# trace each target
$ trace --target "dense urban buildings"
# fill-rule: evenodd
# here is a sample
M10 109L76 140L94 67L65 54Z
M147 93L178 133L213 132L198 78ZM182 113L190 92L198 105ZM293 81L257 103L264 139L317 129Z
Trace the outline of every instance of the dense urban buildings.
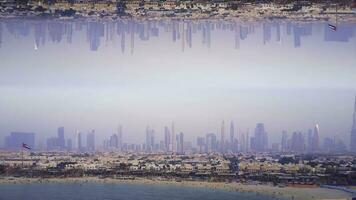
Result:
M217 0L204 1L160 0L107 0L103 1L83 0L68 1L64 0L47 1L33 0L26 1L2 0L0 3L0 14L7 16L17 16L52 17L65 18L72 17L103 18L109 19L126 18L168 18L189 18L193 19L202 18L232 18L236 17L241 18L283 18L326 19L338 9L340 13L340 18L350 18L356 11L353 10L355 6L351 0L337 1L329 1L326 3L314 1L252 1L230 0L225 1Z
M46 149L41 149L35 145L35 133L13 132L4 139L4 149L9 150L21 150L22 144L24 143L30 146L33 151L60 151L93 152L124 152L167 153L187 154L192 153L239 153L253 152L257 153L268 152L280 152L303 153L315 154L324 153L346 153L348 152L355 153L356 145L356 97L353 114L353 121L349 149L341 138L337 136L331 137L324 137L321 144L319 125L317 124L311 129L304 133L300 131L294 131L291 135L286 131L282 131L280 142L269 144L269 137L267 132L263 123L257 123L253 136L249 138L249 131L243 132L236 129L234 124L231 120L229 131L229 139L226 139L226 131L225 123L223 120L220 129L220 138L214 133L208 133L204 136L198 136L195 143L186 140L183 131L176 135L173 122L170 129L165 126L161 137L156 137L158 136L153 129L148 126L146 128L146 137L144 144L127 144L123 139L123 129L121 125L118 126L117 133L113 134L100 145L97 143L95 129L91 130L85 136L81 131L76 131L75 137L76 145L75 147L70 136L66 141L64 127L59 127L57 131L57 137L49 137L46 141ZM87 137L84 144L83 137ZM162 140L157 139L162 137Z
M18 151L22 149L22 144L25 143L33 148L34 146L35 148L35 133L21 132L12 132L9 134L11 135L6 137L4 143L5 149Z

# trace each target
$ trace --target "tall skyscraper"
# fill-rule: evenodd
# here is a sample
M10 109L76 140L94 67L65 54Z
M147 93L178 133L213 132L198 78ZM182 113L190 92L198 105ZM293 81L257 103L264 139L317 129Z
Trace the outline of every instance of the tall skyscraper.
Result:
M350 151L356 153L356 96L355 99L354 108L353 119L353 123L351 132Z
M291 150L295 152L302 152L305 150L304 146L305 148L305 143L303 135L301 132L297 133L298 132L294 132L291 139Z
M179 153L184 153L184 136L183 132L180 132L179 137L179 141L178 139L179 143L179 149L178 147Z
M67 139L66 145L67 151L72 151L73 150L73 146L72 141L71 139Z
M235 132L234 125L233 121L231 121L230 126L230 144L233 144L235 136Z
M122 126L120 125L118 126L117 139L117 147L121 152L123 149L123 139Z
M265 132L264 124L262 123L258 123L256 126L255 130L255 134L253 138L251 138L251 149L255 151L260 152L267 151L268 149L268 135L266 131Z
M35 133L19 132L11 132L9 136L5 138L5 149L12 150L20 150L22 147L22 143L24 143L28 145L33 149L35 148Z
M225 147L225 139L226 141L225 134L225 123L223 119L221 126L221 133L220 146L221 152L225 152L226 148Z
M203 153L205 144L205 138L203 137L198 137L197 140L197 146L200 148L198 149L199 153Z
M77 145L78 151L82 151L83 150L82 141L82 133L78 131L77 132Z
M170 132L168 127L166 125L164 128L164 145L165 151L169 151L170 150L171 138Z
M312 141L312 152L315 152L320 150L319 147L319 127L317 123L314 128L313 136Z
M216 135L214 133L210 133L206 135L206 152L208 153L215 152L217 147L216 143L217 143Z
M65 142L64 131L64 127L59 127L57 133L58 137L57 135L58 139L58 145L60 150L64 150L65 148Z
M95 130L93 130L87 134L87 151L95 151Z
M146 152L152 152L154 149L154 144L155 146L154 139L154 130L152 129L148 126L146 128L146 142L145 144L146 148Z
M307 150L309 153L313 152L313 134L314 136L313 131L314 130L310 129L308 130L307 141Z
M281 147L282 152L284 152L288 151L288 135L286 131L282 131Z
M109 143L110 148L113 149L117 150L118 146L118 138L117 134L113 134L110 138Z
M174 123L172 123L172 130L171 134L172 144L172 152L176 152L177 151L176 138L174 127Z

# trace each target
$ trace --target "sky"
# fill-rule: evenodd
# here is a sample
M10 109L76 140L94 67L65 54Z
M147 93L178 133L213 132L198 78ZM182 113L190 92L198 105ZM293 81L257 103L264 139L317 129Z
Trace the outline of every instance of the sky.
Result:
M356 24L341 24L337 32L328 29L326 23L260 22L214 22L208 21L180 22L162 21L158 22L136 21L94 23L83 21L70 22L17 20L0 20L0 141L12 131L35 132L39 142L43 142L45 138L55 136L57 127L64 126L66 137L74 138L75 131L79 130L85 133L92 129L96 130L98 144L116 131L118 125L123 125L124 141L131 143L144 143L146 126L154 127L157 140L163 139L163 126L170 126L174 121L177 132L183 132L188 140L195 141L196 137L212 132L218 135L222 121L229 125L232 120L241 133L249 131L252 135L256 123L263 122L272 142L279 142L282 130L306 132L316 124L319 124L321 137L338 136L348 141L352 124L353 107L356 94Z

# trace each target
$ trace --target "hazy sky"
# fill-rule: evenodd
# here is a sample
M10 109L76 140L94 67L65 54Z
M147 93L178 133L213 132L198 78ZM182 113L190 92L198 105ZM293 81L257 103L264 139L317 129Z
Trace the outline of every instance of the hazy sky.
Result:
M95 129L100 138L107 137L114 132L119 124L123 125L124 139L128 142L143 142L147 125L154 128L158 139L163 138L163 127L174 121L177 132L183 131L187 139L193 140L197 136L212 132L219 134L221 121L225 120L226 124L233 120L237 128L244 132L249 129L251 134L257 122L264 122L272 141L279 140L282 130L293 131L306 131L318 122L322 136L338 135L342 137L349 137L351 127L353 107L356 93L356 24L348 24L346 28L330 38L326 37L327 23L314 23L305 29L312 32L301 37L301 45L296 47L293 32L288 36L286 23L280 24L280 39L276 39L277 32L274 25L271 29L271 38L264 33L262 23L246 24L238 24L238 30L242 27L249 27L249 34L245 40L238 32L236 41L236 30L224 30L217 28L209 31L197 30L192 36L192 47L182 40L184 30L184 40L187 40L188 25L178 24L182 33L177 41L172 42L172 27L158 27L159 37L150 36L148 40L142 38L138 33L134 33L134 48L131 54L131 35L128 31L124 38L126 50L122 53L122 37L116 33L108 37L109 25L105 24L103 37L95 37L102 34L94 27L93 31L84 24L83 28L73 28L71 43L66 42L68 34L62 33L63 37L60 42L52 42L52 38L58 38L62 29L54 29L59 35L51 35L46 21L41 25L46 27L45 44L36 43L34 34L39 22L26 21L19 27L5 21L0 21L1 38L0 55L0 139L13 131L23 131L34 132L41 138L55 135L58 126L64 126L66 136L73 137L76 129L85 132ZM97 50L90 49L90 41L95 43L100 38L100 44ZM23 36L15 31L9 32L11 28L20 30ZM145 36L148 28L143 25L142 31ZM204 38L204 34L210 34L210 39ZM76 26L67 22L65 26ZM298 28L304 25L292 24ZM346 34L348 41L343 41ZM210 40L210 48L206 42Z

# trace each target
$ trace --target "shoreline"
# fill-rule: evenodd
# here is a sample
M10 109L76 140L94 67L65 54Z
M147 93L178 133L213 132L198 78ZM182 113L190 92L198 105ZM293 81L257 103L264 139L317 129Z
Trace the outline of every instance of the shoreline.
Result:
M104 23L107 22L113 22L113 23L121 21L138 21L143 22L162 21L166 21L189 22L201 21L218 22L223 21L229 23L239 23L243 24L248 23L254 23L263 22L270 23L275 22L288 23L290 22L303 24L324 23L329 23L333 24L334 22L329 19L307 19L285 18L240 18L236 17L228 18L167 18L118 18L114 19L110 18L89 18L91 17L70 18L42 17L30 17L14 16L9 17L0 17L0 21L11 20L16 20L39 21L43 20L52 21L64 22L75 21L98 22ZM338 20L338 24L350 23L351 24L356 24L356 16L355 19L349 20L351 19L345 20Z
M4 14L0 12L0 20L9 19L34 20L57 20L61 21L74 20L102 21L124 21L128 20L145 21L158 21L162 20L183 21L207 20L214 21L238 21L245 22L268 21L283 21L306 22L331 22L338 21L340 23L356 23L356 14L338 14L339 18L336 20L335 15L331 14L321 14L317 16L313 16L293 15L277 15L255 16L197 16L192 17L182 16L119 16L107 16L103 17L93 16L73 16L69 17L47 16L40 16L32 15L34 16L10 15Z
M111 184L128 184L151 185L157 185L198 188L203 188L217 190L224 190L232 192L253 193L270 196L278 198L300 200L310 200L333 199L349 199L354 195L333 189L317 187L306 188L294 187L277 187L270 185L251 185L234 182L230 183L226 182L191 181L187 180L177 181L173 180L161 179L136 178L132 180L123 179L91 177L71 178L24 178L2 177L0 180L0 188L2 184L45 184L49 183L68 184L86 184L90 183Z

